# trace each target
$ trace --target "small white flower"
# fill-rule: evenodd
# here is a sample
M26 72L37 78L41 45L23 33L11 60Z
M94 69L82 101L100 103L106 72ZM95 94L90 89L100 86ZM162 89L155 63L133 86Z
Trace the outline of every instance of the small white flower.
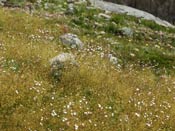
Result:
M66 114L67 114L67 112L64 108L63 113Z
M63 117L62 120L64 122L68 120L68 118Z
M51 114L53 117L58 115L57 114L55 111L56 110L52 110Z
M74 126L75 130L78 130L79 127L76 123Z
M130 56L135 57L135 54L134 53L130 53Z
M75 112L71 113L72 116L76 116L77 114L78 113Z
M88 119L89 123L92 123L92 120L89 119L89 121Z
M19 94L19 91L17 90L15 90L16 94Z
M146 126L151 127L151 123L146 123Z
M140 114L139 113L135 113L136 116L139 117L140 117Z
M98 106L100 109L102 107L99 103Z

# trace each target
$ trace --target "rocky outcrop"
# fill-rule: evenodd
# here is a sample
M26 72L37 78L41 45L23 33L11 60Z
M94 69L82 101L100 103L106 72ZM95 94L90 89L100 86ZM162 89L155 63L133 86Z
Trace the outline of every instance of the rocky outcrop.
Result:
M108 2L97 0L90 0L91 4L96 7L101 9L106 10L113 12L125 14L133 16L140 18L144 18L143 19L155 21L157 24L167 27L173 27L174 29L174 26L168 22L160 19L161 18L156 17L153 15L144 11L139 10L134 8L123 5L116 4Z
M138 9L143 10L155 15L156 16L169 21L170 22L174 23L175 21L175 9L174 11L175 4L175 0L105 0L103 1L108 1L116 3L122 4L133 7Z
M53 58L49 61L51 66L51 74L55 79L59 80L61 78L63 69L64 69L66 65L76 65L76 63L75 56L73 54L69 53L62 53L58 55Z
M61 36L60 37L60 41L61 39L62 44L68 47L73 48L82 49L84 45L83 42L79 39L77 35L69 33L68 33L66 34L65 34Z

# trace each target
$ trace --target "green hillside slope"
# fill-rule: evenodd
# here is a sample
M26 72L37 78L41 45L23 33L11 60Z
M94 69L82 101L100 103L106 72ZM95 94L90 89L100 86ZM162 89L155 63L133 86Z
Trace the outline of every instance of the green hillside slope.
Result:
M57 3L48 4L50 8L45 8L43 3L34 10L33 14L29 14L25 9L25 4L20 8L14 8L0 7L0 131L72 131L76 130L83 131L175 131L175 67L175 29L167 28L158 25L151 21L147 21L129 16L106 12L96 9L84 3L75 4L75 8L73 13L67 12L68 5L64 0ZM68 65L62 70L61 75L58 79L52 76L49 60L54 57L63 52L71 53L75 55L78 66ZM75 34L84 42L84 48L81 50L71 49L64 46L58 37L67 33ZM117 64L108 58L110 55L117 59Z

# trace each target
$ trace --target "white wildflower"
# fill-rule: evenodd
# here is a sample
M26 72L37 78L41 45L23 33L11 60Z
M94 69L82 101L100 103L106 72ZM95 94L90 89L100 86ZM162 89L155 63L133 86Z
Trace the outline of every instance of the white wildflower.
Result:
M76 123L74 126L75 130L78 130L79 127Z
M139 117L140 117L140 114L139 113L135 113L136 116Z
M58 115L57 114L55 111L56 110L52 110L51 114L53 117Z

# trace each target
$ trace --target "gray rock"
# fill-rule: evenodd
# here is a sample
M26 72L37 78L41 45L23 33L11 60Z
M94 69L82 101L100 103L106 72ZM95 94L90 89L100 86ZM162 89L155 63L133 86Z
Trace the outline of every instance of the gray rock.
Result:
M116 4L108 2L106 2L99 0L89 0L94 7L99 8L103 10L105 10L117 13L125 14L137 17L138 18L142 18L147 20L151 20L156 22L158 24L166 27L170 27L175 28L175 26L174 26L168 22L160 19L161 18L156 17L153 15L144 11L139 10L134 8L123 5Z
M124 27L120 29L121 34L125 36L132 37L133 35L133 30L132 29L127 27Z
M4 2L8 1L6 0L0 0L0 6L4 6Z
M53 65L56 63L62 63L69 62L73 62L74 64L75 60L75 56L73 54L69 53L63 53L59 54L58 56L56 56L50 60L50 64Z
M66 34L61 36L60 35L60 39L63 44L64 45L69 47L72 48L82 49L84 45L82 41L77 37L77 35L69 33Z
M113 56L112 54L108 54L109 61L113 64L115 65L118 64L118 60L117 57Z
M65 67L66 64L71 65L75 65L77 64L75 58L75 56L73 54L69 53L63 53L59 54L58 56L56 56L49 61L51 66L51 74L54 79L59 80L62 75L62 72Z
M67 13L70 14L74 14L74 5L75 4L71 3L69 5L68 3Z

